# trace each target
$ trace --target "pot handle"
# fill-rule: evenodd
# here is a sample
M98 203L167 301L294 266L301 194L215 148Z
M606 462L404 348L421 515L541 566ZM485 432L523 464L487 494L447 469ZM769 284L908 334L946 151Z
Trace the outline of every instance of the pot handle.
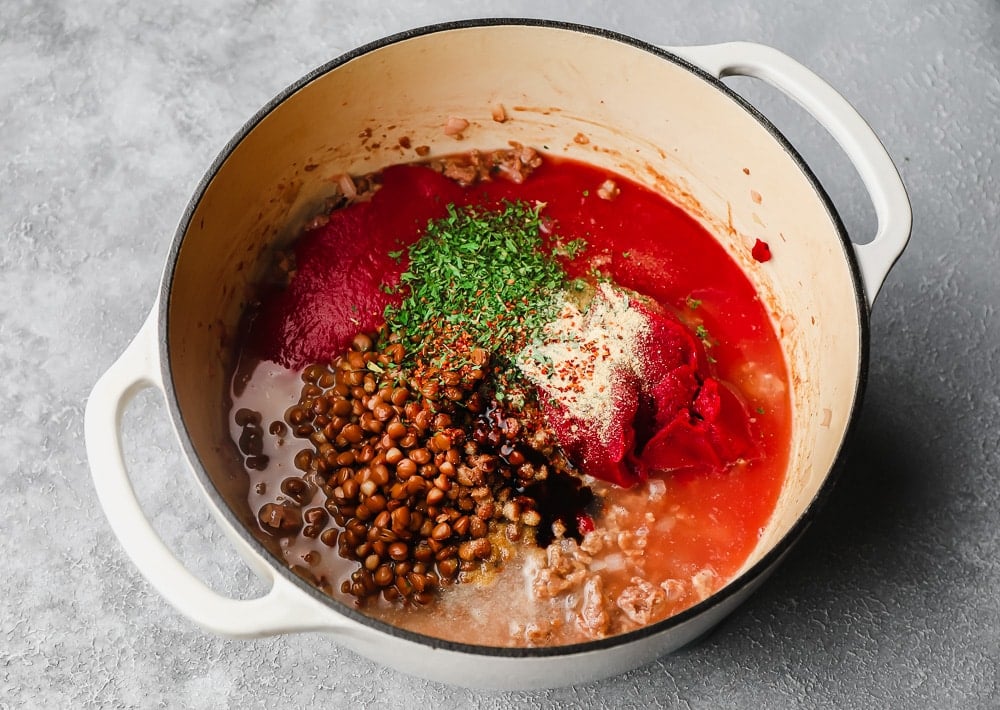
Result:
M208 630L233 637L252 637L287 632L332 627L329 610L313 600L264 565L258 565L272 584L268 593L258 599L242 600L229 598L210 589L185 568L163 542L142 511L130 481L121 446L121 421L126 406L137 393L150 386L164 391L157 350L157 309L155 305L141 329L126 350L95 385L88 400L85 415L85 442L93 479L100 502L115 534L128 555L143 575L166 600L185 616Z
M911 208L902 180L885 148L871 128L848 101L815 73L783 53L769 46L746 42L686 47L664 47L667 51L688 61L719 79L729 76L745 76L760 79L779 89L808 111L834 138L852 161L871 197L877 218L877 232L872 242L854 245L869 308L874 301L885 278L909 240L912 219Z

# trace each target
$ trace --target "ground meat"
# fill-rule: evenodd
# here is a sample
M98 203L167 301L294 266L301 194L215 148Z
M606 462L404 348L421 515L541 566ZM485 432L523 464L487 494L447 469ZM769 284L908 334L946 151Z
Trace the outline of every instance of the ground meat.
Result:
M648 529L643 526L634 532L626 531L618 533L617 538L617 544L623 553L631 557L641 556L646 548L648 537Z
M320 228L328 224L330 220L329 214L322 213L317 215L307 222L304 227L305 232Z
M596 575L589 578L584 585L583 589L581 606L577 618L578 627L590 638L602 638L607 635L610 621L605 605L603 582L601 575Z
M511 142L512 151L499 151L501 159L497 163L497 168L509 179L513 182L519 184L523 182L533 170L541 165L542 159L536 150L528 146L524 146L515 142Z
M511 623L509 628L512 638L520 638L524 640L526 646L545 646L550 645L552 637L561 626L560 622L556 621L541 620L539 621L525 624L521 623Z
M562 539L554 542L546 549L545 565L537 570L532 583L532 589L537 598L546 599L580 587L588 575L586 565L592 559L581 551L573 539Z
M614 200L620 193L620 189L613 180L608 179L601 184L597 190L598 196L605 200Z
M542 161L540 154L534 149L511 141L511 148L487 152L471 151L467 154L452 156L431 163L431 167L463 186L469 186L481 181L491 180L497 174L517 184L523 183L533 170L541 165Z
M617 600L617 605L629 619L640 625L645 625L652 619L655 608L664 601L666 596L663 590L639 577L632 577L630 584L622 591Z
M358 195L357 187L354 181L350 175L345 173L340 176L337 183L340 188L342 193L348 201L353 201Z
M585 535L583 540L580 545L580 549L591 555L597 555L604 547L605 543L604 534L595 530Z
M462 163L446 161L442 174L464 186L472 185L480 179L479 166L471 163Z
M694 575L691 580L692 587L696 592L700 599L704 599L711 595L718 587L718 576L715 571L710 568L704 568Z
M462 133L470 125L468 120L460 117L449 117L444 128L444 132L446 135L454 137L458 139L462 139Z
M322 228L330 222L330 212L356 202L362 202L370 200L380 186L378 180L379 176L374 174L354 176L345 173L338 175L331 179L334 184L330 195L326 197L318 213L303 226L303 231L310 231ZM294 256L294 251L282 252L283 255Z
M675 579L667 579L659 585L665 591L665 598L667 602L674 603L678 602L683 599L686 593L686 586L683 580Z

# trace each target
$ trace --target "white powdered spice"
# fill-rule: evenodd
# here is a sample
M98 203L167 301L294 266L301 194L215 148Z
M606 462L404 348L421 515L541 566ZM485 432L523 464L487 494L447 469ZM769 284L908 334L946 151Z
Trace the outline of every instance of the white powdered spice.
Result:
M517 365L526 378L542 390L545 396L556 398L572 417L595 426L603 439L613 420L612 390L615 379L631 374L640 377L643 371L640 344L649 328L648 320L643 314L630 307L630 295L605 284L600 285L594 298L585 312L581 312L576 304L568 300L563 301L555 319L544 326L539 337L523 349L516 358Z

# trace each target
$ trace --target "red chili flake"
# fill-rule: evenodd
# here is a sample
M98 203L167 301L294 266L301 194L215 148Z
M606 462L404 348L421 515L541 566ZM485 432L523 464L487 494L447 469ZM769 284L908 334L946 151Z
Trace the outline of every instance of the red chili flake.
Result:
M762 263L769 261L772 257L772 255L768 244L760 239L756 239L751 251L752 257L757 261Z
M581 512L576 515L577 530L584 535L594 531L595 525L591 516L585 513Z

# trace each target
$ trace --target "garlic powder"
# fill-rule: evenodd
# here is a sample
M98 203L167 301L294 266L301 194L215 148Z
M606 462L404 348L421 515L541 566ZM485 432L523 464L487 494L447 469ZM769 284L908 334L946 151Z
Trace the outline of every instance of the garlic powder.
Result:
M613 384L616 379L629 374L641 376L643 369L640 345L649 330L648 320L642 313L631 307L630 295L604 282L599 285L595 296L584 312L573 301L563 298L555 319L544 326L539 336L518 353L515 362L522 374L548 396L556 399L564 406L571 417L596 425L603 438L613 420Z

